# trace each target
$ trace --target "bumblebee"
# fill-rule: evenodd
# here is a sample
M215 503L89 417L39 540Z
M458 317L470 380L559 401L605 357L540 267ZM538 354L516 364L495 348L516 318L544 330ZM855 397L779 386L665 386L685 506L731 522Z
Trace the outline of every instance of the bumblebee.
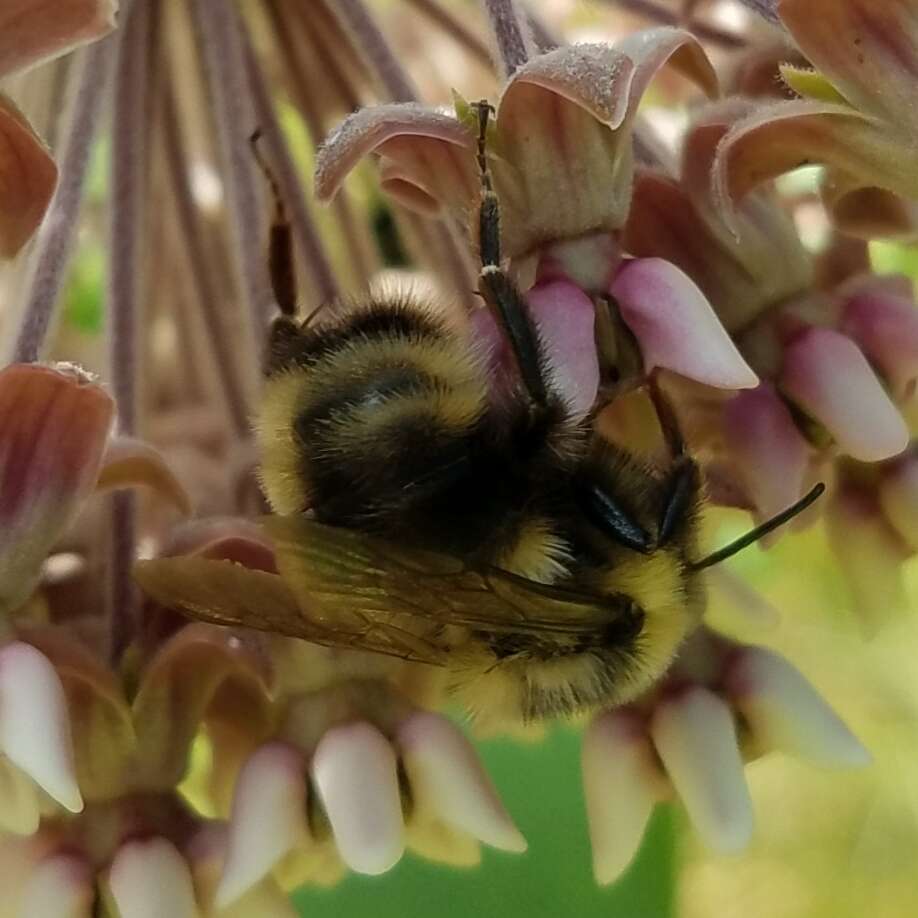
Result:
M203 620L269 630L329 646L370 651L446 668L448 691L480 720L529 722L622 704L642 693L662 675L705 609L701 570L781 523L815 495L716 555L701 560L697 538L703 501L700 471L664 410L661 415L672 453L671 466L661 471L597 436L588 420L571 416L522 293L501 265L499 211L484 152L489 107L481 102L478 158L483 185L479 210L480 294L495 316L513 356L513 383L495 396L477 343L444 322L432 309L406 295L376 298L323 325L297 319L287 232L278 193L271 261L275 295L282 313L271 329L262 406L257 421L263 487L274 513L263 522L275 548L280 579L265 573L261 595L234 586L244 572L226 562L220 588L208 585L196 559L161 559L138 566L140 584L156 598Z

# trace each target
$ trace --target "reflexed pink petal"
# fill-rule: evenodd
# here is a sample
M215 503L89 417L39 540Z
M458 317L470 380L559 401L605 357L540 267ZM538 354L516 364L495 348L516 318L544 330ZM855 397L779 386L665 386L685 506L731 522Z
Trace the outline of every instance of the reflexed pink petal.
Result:
M24 889L19 907L19 914L31 918L92 918L95 894L94 881L89 865L80 856L60 854L41 861L33 870Z
M882 371L897 394L905 394L918 378L918 308L912 299L866 290L844 302L841 330L854 339L871 362Z
M378 153L395 165L385 167L392 188L396 172L400 183L416 186L428 202L436 200L440 205L463 210L478 194L479 182L474 155L475 136L456 118L413 103L398 103L361 108L352 114L326 139L317 156L315 179L316 194L320 200L328 200L333 197L349 172L368 154ZM408 207L413 203L411 196L399 196Z
M707 844L720 853L733 853L743 850L750 840L753 823L752 806L744 776L732 715L725 702L707 689L696 687L658 705L651 723L651 736L668 774L687 811L692 824Z
M404 853L405 839L395 755L387 740L376 728L364 721L332 728L325 734L316 749L312 765L313 778L322 800L342 859L355 872L374 875L384 873L396 864Z
M613 883L627 868L637 851L657 798L657 791L661 781L650 745L641 724L632 713L612 711L599 715L584 733L582 753L582 773L593 860L594 876L599 884Z
M55 368L32 365L12 365L0 371L0 574L0 611L12 609L25 600L35 583L42 563L94 487L114 411L114 401L99 387L89 382L82 373L63 366ZM75 416L81 419L79 426L73 423Z
M472 745L455 725L441 715L425 712L415 712L399 727L396 739L409 780L412 794L425 803L445 822L496 848L516 852L526 851L525 840L504 808Z
M721 388L752 388L759 382L723 328L705 297L691 279L675 266L659 258L629 260L622 268L609 290L618 303L623 320L638 339L647 373L656 367L668 369L705 384Z
M261 746L244 766L237 780L231 818L227 854L216 896L216 903L220 910L232 904L262 879L289 850L306 836L306 764L301 753L291 746L276 742Z
M187 862L172 843L163 838L155 837L126 843L117 852L110 868L108 882L113 899L119 910L119 918L202 918L197 906L192 879Z
M57 177L57 168L45 145L34 132L25 117L10 99L0 92L0 257L9 258L17 254L35 231L43 216L52 197Z
M583 417L592 409L599 386L599 369L594 329L595 313L592 301L577 287L566 280L534 286L525 297L545 348L547 357L552 369L551 376L555 388L564 398L574 417Z
M898 410L884 390L863 354L850 338L834 330L822 328L809 328L786 348L779 382L782 389L830 432L844 452L861 461L876 461L896 455L908 445L908 430Z
M177 510L186 515L192 512L190 497L167 463L161 452L149 443L135 438L120 436L113 438L108 442L99 475L97 486L100 490L145 486L149 487L159 496L172 503Z
M30 644L15 642L0 648L0 750L54 799L71 812L82 811L83 802L76 780L67 703L59 676L49 660Z
M767 519L794 503L801 496L810 450L787 408L770 383L764 382L756 388L739 393L726 404L724 412L724 433L728 448L736 461L735 472L754 502L758 519Z
M578 288L566 280L537 285L526 294L527 303L552 367L552 380L556 389L565 399L575 417L582 417L592 408L598 388L599 373L594 331L595 312L592 301ZM483 355L494 394L499 400L508 395L517 379L518 373L509 343L489 309L481 308L472 313L470 320L470 336Z
M855 612L861 619L868 634L873 634L907 607L900 568L911 553L885 518L871 496L841 488L828 501L824 515L829 544L839 563L839 569L852 590Z
M127 779L136 776L126 764L136 751L134 730L120 679L65 628L27 628L19 627L21 637L38 650L51 662L61 681L67 699L76 774L81 792L87 800L109 799L124 791Z
M681 29L666 27L659 27L632 32L616 41L616 47L630 58L635 66L633 82L629 94L629 113L633 114L637 109L649 84L661 68L668 63L696 84L710 97L716 96L719 89L718 77L700 42L689 32Z
M914 551L918 552L918 456L909 455L883 475L878 492L879 502L888 521L902 538Z
M719 146L713 171L715 201L725 217L735 226L732 205L755 187L785 173L805 165L824 164L832 166L848 175L862 177L864 185L885 187L906 193L908 189L918 189L918 170L904 153L902 142L879 125L847 107L806 100L798 100L763 106L733 127Z
M800 672L781 656L766 648L750 647L742 650L731 663L725 684L732 701L745 718L753 733L756 744L766 750L777 749L828 766L861 766L870 763L869 754L829 705Z
M914 114L914 86L918 68L918 21L913 0L843 0L781 0L778 6L779 16L805 55L853 105L866 113L881 116L897 126L904 121L918 132L918 119Z
M5 0L0 7L0 77L64 53L79 44L93 40L111 31L115 24L115 15L118 5L117 0Z

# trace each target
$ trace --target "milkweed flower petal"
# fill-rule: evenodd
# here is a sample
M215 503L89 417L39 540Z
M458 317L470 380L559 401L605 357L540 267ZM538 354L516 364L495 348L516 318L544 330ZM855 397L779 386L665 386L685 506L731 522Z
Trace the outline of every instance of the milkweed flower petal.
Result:
M653 713L650 730L654 745L678 794L685 806L692 824L705 842L719 853L734 853L743 850L751 838L753 823L752 805L744 774L732 713L725 701L706 688L695 686L661 703Z
M426 712L414 712L398 727L396 741L410 784L412 796L421 805L431 810L449 826L453 826L493 847L513 852L526 851L526 841L504 808L473 747L458 728L442 715Z
M913 452L895 463L889 470L885 470L878 488L878 500L887 520L900 537L905 541L912 550L918 552L918 457Z
M918 118L914 110L914 85L918 54L918 21L914 0L884 0L883 4L868 0L780 0L778 11L781 21L793 36L799 48L851 105L864 112L894 122L910 121L911 129L918 132Z
M40 861L31 872L24 888L19 906L19 914L31 918L92 918L95 894L93 875L88 863L81 856L66 854L57 854Z
M654 759L654 752L640 722L634 713L625 711L610 711L596 717L585 732L582 749L582 775L592 852L594 876L599 884L610 884L625 871L637 852L663 783Z
M28 775L54 799L71 812L82 811L83 802L76 778L67 702L60 678L49 660L32 645L17 641L0 648L0 748L16 766Z
M730 664L725 680L727 694L750 726L756 745L764 749L776 749L825 766L863 766L872 761L869 753L818 692L798 670L779 654L762 647L750 647L742 650Z
M103 36L114 28L118 0L5 0L0 11L0 78L45 60L62 54L76 46Z
M810 450L793 419L789 410L770 383L763 382L758 387L739 393L727 403L724 409L724 433L728 450L736 461L735 472L753 503L759 519L767 519L794 503L802 493Z
M316 195L321 200L329 200L335 195L345 178L361 159L372 153L381 156L387 189L409 207L416 203L418 192L429 202L426 208L436 211L444 207L464 210L478 193L479 181L474 157L475 135L455 117L414 103L395 103L358 109L327 137L318 153L315 174Z
M358 722L332 728L322 737L315 751L311 767L313 778L326 811L341 858L355 872L374 875L386 872L400 860L405 848L405 837L395 755L391 746L381 732L367 722Z
M51 199L57 179L57 168L47 148L32 129L25 117L7 96L0 94L0 257L10 258L17 254L34 232L41 220Z
M260 747L247 761L237 779L231 814L226 856L216 894L215 904L221 909L228 907L263 879L283 856L308 835L306 820L306 762L300 751L285 743L271 742Z
M120 918L160 918L167 915L171 918L200 918L192 877L186 860L171 842L161 836L146 839L129 841L118 850L112 862L108 875L108 885Z
M759 380L734 345L704 295L690 278L674 265L659 258L644 258L625 262L609 289L618 304L622 318L639 342L647 373L657 367L668 369L705 384L721 388L736 389L753 388Z
M857 345L848 337L832 329L810 328L788 345L784 353L780 379L781 388L830 432L842 450L860 461L878 461L901 453L908 445L909 435L905 422Z
M114 413L113 399L98 386L90 382L84 373L68 366L13 365L0 370L0 494L0 611L9 611L25 600L35 585L42 562L95 485Z

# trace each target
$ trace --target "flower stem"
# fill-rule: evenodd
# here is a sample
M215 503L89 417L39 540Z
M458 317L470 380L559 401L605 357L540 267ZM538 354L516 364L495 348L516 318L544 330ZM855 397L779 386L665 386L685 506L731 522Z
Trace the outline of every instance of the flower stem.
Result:
M121 30L89 47L83 54L81 71L75 82L75 90L69 116L69 123L60 161L60 172L58 185L37 239L22 320L12 357L14 362L33 362L39 359L51 324L69 260L82 198L89 160L106 94L103 89L110 83L108 77L120 39Z
M354 38L355 42L378 79L392 100L399 102L417 100L417 92L406 71L402 68L378 27L361 0L337 0L334 8L340 19Z
M413 5L424 15L450 36L476 60L490 69L493 65L492 56L487 45L439 0L409 0Z
M145 214L148 192L148 149L152 123L149 86L153 83L149 69L157 63L158 7L153 0L135 0L122 26L122 38L118 53L114 84L110 182L112 203L109 241L108 306L111 380L118 407L118 423L121 434L136 435L138 423L138 328L142 325L143 251ZM136 540L136 496L128 491L114 494L111 505L111 546L108 599L112 658L117 662L135 633L139 598L131 576Z
M484 0L484 5L490 20L497 47L498 56L504 76L508 78L527 61L530 55L530 43L524 29L524 22L513 0Z
M188 262L188 272L194 286L194 293L208 330L206 338L213 350L214 365L220 381L219 389L223 395L234 431L241 441L249 437L248 407L244 383L240 377L239 362L228 345L227 337L221 333L223 325L219 312L223 298L219 294L211 274L211 268L203 245L203 228L197 216L186 166L185 149L172 86L168 83L163 95L162 134L169 185L173 189L178 230Z
M232 222L233 241L240 275L240 286L250 310L252 335L244 345L252 366L256 366L255 352L261 348L273 308L273 301L264 254L265 242L262 196L257 189L255 166L249 139L257 125L253 113L242 47L241 31L244 27L236 13L234 5L223 0L195 0L190 5L225 171L224 181Z
M291 225L296 239L303 253L317 291L318 302L310 305L317 306L332 302L338 295L338 288L320 236L312 220L295 164L286 143L270 97L270 93L260 69L247 34L242 32L243 52L250 84L255 115L268 150L276 166L278 179L285 203L289 208Z
M747 41L739 34L693 19L686 25L685 21L679 14L652 0L606 0L607 3L613 4L643 16L654 22L669 26L684 27L701 39L727 49L738 49L746 47Z

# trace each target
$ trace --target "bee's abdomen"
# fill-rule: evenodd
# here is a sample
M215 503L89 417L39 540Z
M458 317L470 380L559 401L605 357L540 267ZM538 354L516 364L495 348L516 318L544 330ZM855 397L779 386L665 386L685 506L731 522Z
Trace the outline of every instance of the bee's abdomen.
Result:
M469 475L473 464L479 425L488 407L485 377L465 341L422 310L403 303L372 305L337 327L285 339L282 352L273 351L274 368L266 382L264 406L258 425L263 455L263 482L275 511L288 514L310 508L325 522L385 533Z

